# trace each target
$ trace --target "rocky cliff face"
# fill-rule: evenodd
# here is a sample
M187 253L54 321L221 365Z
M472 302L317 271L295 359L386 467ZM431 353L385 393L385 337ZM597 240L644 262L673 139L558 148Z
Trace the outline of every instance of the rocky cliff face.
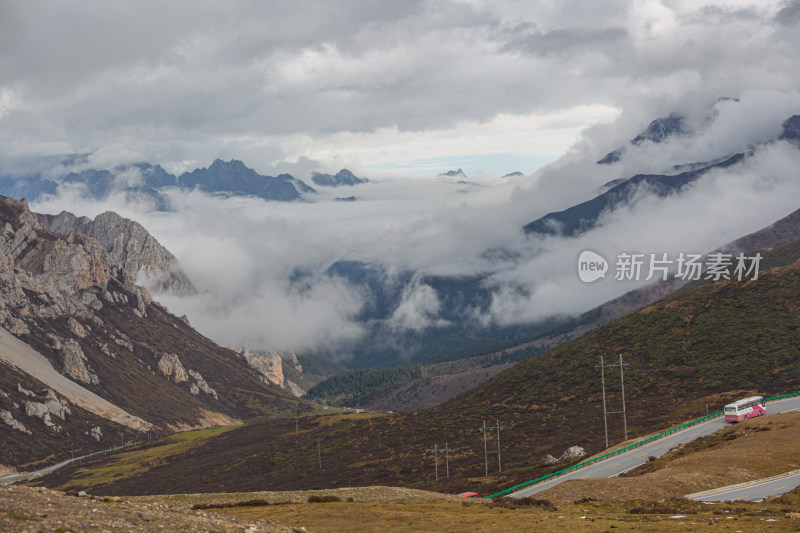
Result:
M148 290L135 284L129 270L141 269L143 262L134 260L135 251L149 250L158 255L154 240L141 227L112 214L95 219L95 229L84 227L87 232L107 232L105 240L129 259L126 268L114 261L106 246L74 229L87 221L77 222L67 213L58 221L45 217L47 228L29 210L26 202L0 196L0 327L0 345L0 443L0 463L17 465L79 445L97 448L132 438L138 431L164 431L233 422L277 409L305 410L289 393L278 387L232 351L216 345L154 301ZM69 234L54 233L50 227L69 229ZM169 257L161 253L161 265L167 266ZM112 228L117 228L125 235L115 236ZM57 437L68 433L74 440Z
M289 351L284 352L243 349L237 349L236 353L243 357L249 366L256 370L264 382L272 383L288 391L298 398L307 392L298 385L285 377L284 368L287 365L298 372L302 372L302 366L299 362L295 353Z
M197 294L195 288L181 268L173 254L159 243L143 226L136 222L109 211L99 215L93 220L86 217L79 217L69 212L64 211L58 215L48 215L40 214L36 216L42 226L54 233L65 235L76 233L91 237L97 241L108 253L113 261L123 267L133 278L153 292L162 292L166 291L185 296Z

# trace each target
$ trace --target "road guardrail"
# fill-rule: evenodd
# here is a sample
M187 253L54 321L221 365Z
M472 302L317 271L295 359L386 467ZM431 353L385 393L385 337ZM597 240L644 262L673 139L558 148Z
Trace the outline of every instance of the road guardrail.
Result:
M721 410L700 418L690 421L627 446L561 470L509 488L494 494L484 497L487 499L497 498L519 490L525 488L556 478L620 454L637 448L698 424L702 423L722 415L725 412ZM798 392L765 399L765 403L800 396L800 392Z

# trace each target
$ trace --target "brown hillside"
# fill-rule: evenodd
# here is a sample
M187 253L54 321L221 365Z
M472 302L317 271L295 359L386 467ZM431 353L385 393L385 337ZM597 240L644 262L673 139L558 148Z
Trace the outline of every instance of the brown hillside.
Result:
M773 267L756 281L715 283L692 288L596 329L578 339L519 364L472 391L431 410L407 415L328 417L304 420L296 437L294 420L248 425L206 441L165 466L96 486L94 490L124 494L199 491L203 492L325 488L365 485L402 485L456 492L464 490L494 491L543 475L554 468L541 465L546 454L559 455L569 446L582 445L590 454L602 451L604 444L599 372L595 369L601 354L613 361L620 352L628 365L625 377L629 435L637 437L706 414L706 405L715 411L731 400L754 392L769 396L797 390L800 385L800 269L793 262L800 258L800 242L771 252L764 262ZM497 456L489 455L489 477L484 477L484 442L479 429L483 420L502 423L501 444L502 477L497 477ZM449 454L450 479L435 481L433 447L447 443L452 450ZM64 472L44 481L50 485L93 486L89 472ZM610 370L605 377L610 411L621 409L619 375ZM612 444L623 440L621 416L610 416L609 429ZM487 449L496 451L496 433L490 432ZM440 475L446 466L440 456Z

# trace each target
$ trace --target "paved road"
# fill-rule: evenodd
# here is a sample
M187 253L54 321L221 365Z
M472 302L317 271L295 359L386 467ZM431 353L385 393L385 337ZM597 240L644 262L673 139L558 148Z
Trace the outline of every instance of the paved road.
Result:
M551 480L528 487L509 495L516 498L524 498L553 487L564 481L573 479L602 478L612 477L642 464L646 462L650 456L659 457L678 444L688 442L697 438L711 434L729 425L720 417L691 427L648 444ZM800 396L767 403L767 414L772 414L796 410L800 410Z
M100 454L106 454L110 451L118 450L139 444L139 442L135 442L131 443L128 443L121 447L113 448L106 450L102 450L94 452L77 457L72 458L36 471L17 474L0 478L0 484L14 482L26 478L35 477L46 474L73 462Z
M742 500L755 502L760 501L769 496L778 496L792 490L800 485L800 471L795 471L787 475L777 476L754 482L725 487L687 496L691 499L699 501L725 501Z
M10 482L20 480L25 478L32 477L45 474L62 467L80 458L75 458L64 461L37 471L25 473L18 474L0 478L0 483Z

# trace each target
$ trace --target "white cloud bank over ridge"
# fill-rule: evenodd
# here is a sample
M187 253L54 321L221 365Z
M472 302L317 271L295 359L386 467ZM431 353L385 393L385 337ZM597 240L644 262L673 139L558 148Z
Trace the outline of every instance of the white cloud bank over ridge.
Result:
M187 313L197 328L221 342L285 348L335 347L363 335L364 325L354 320L371 296L339 279L322 275L337 260L357 260L381 264L391 273L417 272L390 319L391 328L417 331L443 325L439 295L419 277L425 275L464 276L488 273L494 296L489 312L473 318L477 324L513 324L580 313L638 286L634 283L613 281L613 268L606 280L588 286L579 281L576 270L577 255L584 249L594 249L612 261L622 251L653 253L705 252L769 224L800 207L800 149L784 142L758 144L778 136L783 119L800 112L800 94L749 90L737 101L717 102L711 120L696 120L697 131L690 137L677 137L658 144L629 145L622 162L614 165L596 165L600 153L593 143L619 128L615 123L588 131L582 143L556 163L531 176L502 180L487 178L472 186L444 179L421 178L383 179L349 189L322 190L314 202L285 204L252 198L218 198L195 192L170 194L177 211L163 214L119 200L100 204L65 195L33 206L40 211L55 212L66 206L81 214L94 215L110 207L145 224L178 258L203 294L194 299L163 299L174 312ZM709 173L681 195L660 200L644 195L639 202L605 214L599 227L577 238L525 238L521 226L543 215L592 198L604 182L642 172L658 173L680 164L717 158L756 147L754 154L739 165ZM334 197L344 193L357 195L357 202L335 202ZM298 270L307 274L301 284L290 282Z

